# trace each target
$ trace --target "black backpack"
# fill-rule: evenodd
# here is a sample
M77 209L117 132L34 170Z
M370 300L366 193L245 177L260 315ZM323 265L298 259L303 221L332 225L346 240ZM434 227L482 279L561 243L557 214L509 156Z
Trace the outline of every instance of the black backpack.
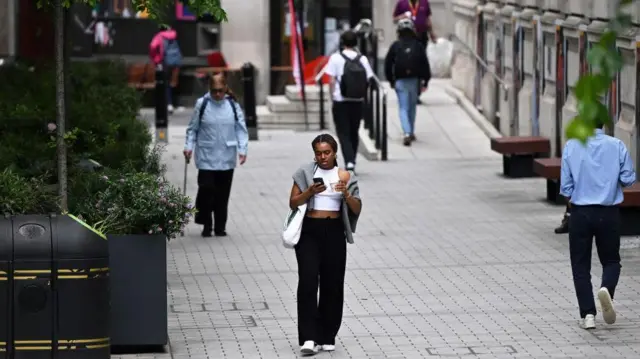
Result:
M419 77L421 70L421 63L422 51L425 51L423 46L417 41L412 39L410 40L400 41L397 46L394 65L394 74L396 78L406 78Z
M340 79L340 91L343 98L348 99L364 99L366 95L368 86L366 69L365 68L360 61L362 55L358 54L354 59L350 59L341 52L341 56L345 59L345 64L343 69L343 73Z

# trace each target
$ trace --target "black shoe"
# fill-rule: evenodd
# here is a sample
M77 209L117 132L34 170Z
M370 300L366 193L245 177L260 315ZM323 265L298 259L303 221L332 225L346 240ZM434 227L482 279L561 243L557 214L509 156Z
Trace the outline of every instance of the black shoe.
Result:
M412 133L409 137L412 142L416 141L416 136L413 134Z
M565 234L569 232L569 224L570 216L565 214L565 215L559 227L558 227L553 231L557 234Z
M205 226L201 234L203 238L212 237L212 231L211 227Z
M227 236L227 235L226 231L222 230L224 231L215 231L214 233L216 237L223 237Z
M403 145L406 146L410 146L412 141L411 140L410 136L405 136L403 140Z

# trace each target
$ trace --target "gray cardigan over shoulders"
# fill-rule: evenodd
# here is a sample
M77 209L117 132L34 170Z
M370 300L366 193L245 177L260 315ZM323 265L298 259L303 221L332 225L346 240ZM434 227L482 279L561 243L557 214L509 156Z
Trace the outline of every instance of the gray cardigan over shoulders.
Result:
M297 184L301 191L305 191L313 182L314 173L318 166L315 162L310 162L300 167L292 176L295 183ZM349 209L344 200L341 207L341 216L343 220L345 228L345 235L347 243L354 243L353 237L353 233L355 233L359 215ZM347 189L351 196L361 201L358 183L356 176L352 171L349 171L350 175L350 179L347 185ZM313 208L313 197L311 197L307 204L309 208Z

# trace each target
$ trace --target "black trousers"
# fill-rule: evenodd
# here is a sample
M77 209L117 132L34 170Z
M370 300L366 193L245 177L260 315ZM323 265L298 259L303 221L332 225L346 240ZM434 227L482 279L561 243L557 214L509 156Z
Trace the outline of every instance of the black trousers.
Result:
M345 164L350 163L354 163L355 165L359 142L359 137L358 133L361 121L363 118L364 110L364 106L363 102L357 102L334 102L332 112L338 137L343 155Z
M195 203L197 211L195 222L203 225L207 231L212 229L216 232L224 232L226 228L226 224L228 216L228 203L231 190L234 169L222 171L204 170L199 170L198 175L198 190Z
M600 262L603 268L601 287L606 287L613 299L616 286L617 286L621 270L620 245L620 215L618 206L585 206L571 205L571 218L569 224L569 234L571 265L581 318L583 318L588 314L596 315L596 305L595 305L590 273L592 256L592 245L594 236Z
M322 345L334 345L336 336L341 325L344 299L344 283L347 251L342 219L317 219L306 217L303 223L300 240L295 249L298 266L299 281L297 291L297 303L299 344L303 345L305 341L311 340ZM318 302L318 287L320 293Z

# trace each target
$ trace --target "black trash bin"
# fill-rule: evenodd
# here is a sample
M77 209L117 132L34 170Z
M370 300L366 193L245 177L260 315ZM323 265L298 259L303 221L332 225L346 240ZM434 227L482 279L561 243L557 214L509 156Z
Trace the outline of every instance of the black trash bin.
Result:
M26 215L0 217L0 359L31 359L50 358L97 359L110 357L109 321L110 306L109 299L109 273L108 246L106 238L73 216L65 215Z

